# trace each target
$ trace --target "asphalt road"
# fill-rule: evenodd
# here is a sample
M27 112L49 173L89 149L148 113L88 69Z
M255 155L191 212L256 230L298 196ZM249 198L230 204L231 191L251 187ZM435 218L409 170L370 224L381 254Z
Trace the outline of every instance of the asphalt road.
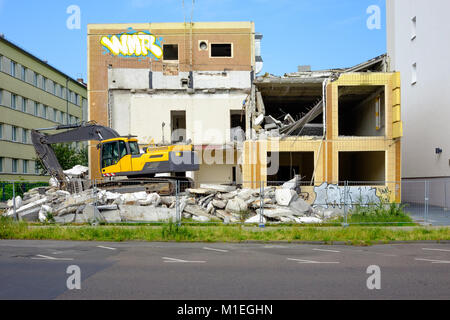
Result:
M399 244L365 247L277 244L235 244L127 243L59 242L55 241L0 241L0 299L137 299L192 300L207 299L230 300L355 299L450 299L450 244L423 243ZM70 265L77 265L81 271L81 289L69 290L66 283L71 274L65 273ZM370 265L379 265L381 289L368 290L367 280L371 275L366 272Z

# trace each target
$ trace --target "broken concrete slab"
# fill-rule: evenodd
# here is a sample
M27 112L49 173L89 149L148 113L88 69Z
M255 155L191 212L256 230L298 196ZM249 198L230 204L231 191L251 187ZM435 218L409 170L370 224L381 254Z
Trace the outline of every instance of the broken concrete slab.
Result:
M212 202L213 206L219 209L225 209L226 205L227 205L227 201L225 200L220 200L214 199Z
M264 209L262 213L264 217L271 218L289 217L289 218L293 217L295 213L291 210L289 208L279 207L280 208L270 209ZM261 214L261 209L257 209L256 212L257 214Z
M211 221L208 217L204 216L192 216L192 220L193 220L197 222L209 222Z
M135 221L158 222L163 222L176 221L176 210L158 207L133 206L125 205L119 206L120 214L123 221Z
M210 190L218 192L227 193L232 192L237 190L237 187L235 186L222 185L206 184L201 184L200 187L202 189Z
M291 202L289 206L292 211L296 213L296 215L308 215L312 214L313 210L311 206L305 201L302 199L299 198Z
M259 214L257 214L257 215L250 218L245 221L246 224L253 224L257 223L257 224L261 223L261 217L264 224L267 223L267 219Z
M315 217L298 217L300 218L295 218L295 219L298 223L307 224L320 224L324 222L320 219Z
M205 189L201 189L202 188L198 189L187 189L186 192L193 195L207 195L211 194L215 192L214 190Z
M103 216L101 215L99 210L93 205L86 205L82 213L86 221L91 222L99 221L100 222L104 222Z
M275 198L278 205L285 206L289 206L291 202L296 200L298 199L298 195L294 190L288 189L277 189L275 192Z
M264 118L264 114L260 114L259 116L255 118L254 122L254 126L259 126L263 123L265 116Z
M247 203L243 200L239 198L235 198L228 201L226 208L226 211L233 213L239 213L248 209L248 207Z

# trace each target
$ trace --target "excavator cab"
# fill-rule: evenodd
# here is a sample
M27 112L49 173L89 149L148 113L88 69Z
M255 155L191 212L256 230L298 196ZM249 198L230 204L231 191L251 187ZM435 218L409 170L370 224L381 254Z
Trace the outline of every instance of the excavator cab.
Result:
M116 138L103 141L100 146L100 156L101 172L103 177L126 176L130 178L147 177L152 177L158 173L176 173L199 170L199 163L197 155L193 150L192 145L176 145L147 147L144 153L141 153L137 139L132 138Z

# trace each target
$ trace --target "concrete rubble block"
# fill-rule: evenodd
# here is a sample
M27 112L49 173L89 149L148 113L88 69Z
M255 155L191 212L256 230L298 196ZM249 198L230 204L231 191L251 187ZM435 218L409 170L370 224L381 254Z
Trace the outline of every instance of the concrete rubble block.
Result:
M297 188L299 182L297 177L295 177L295 178L283 184L282 187L284 189L292 189L292 190Z
M46 205L42 205L40 210L38 214L38 220L42 223L47 221L48 219L48 214L53 212L51 207Z
M222 220L226 223L236 223L240 221L238 218L224 210L216 210L216 216Z
M143 206L151 206L156 207L160 205L161 203L161 198L157 193L153 193L151 194L147 194L146 199L142 200L138 200L138 203Z
M282 124L282 122L278 120L277 120L273 117L270 115L268 116L266 116L265 119L266 124L275 124L281 126Z
M245 201L249 200L250 199L254 196L259 196L259 194L260 190L252 189L241 189L238 193L237 197Z
M20 209L20 207L24 206L24 204L21 196L17 196L16 199L16 210L19 209ZM12 199L8 201L8 207L12 208L14 206L14 202Z
M267 223L267 219L259 214L256 215L246 220L245 223L250 224L258 224L261 222L261 218L262 216L262 221L264 224Z
M305 224L319 224L323 223L323 220L315 217L297 217L299 218L295 218L295 219L298 223Z
M196 216L203 216L209 218L209 220L220 221L218 218L211 215L204 209L201 207L197 205L187 205L183 212L185 212L192 215L193 219L195 215Z
M192 216L192 220L196 221L197 222L209 222L211 221L209 217L203 216L194 216L196 215Z
M198 201L198 205L205 207L206 204L206 207L213 198L214 198L215 194L211 194L207 196L202 198Z
M66 175L73 178L79 178L86 175L88 173L89 169L89 168L84 166L78 165L76 165L76 166L68 170L65 170L64 173Z
M238 192L236 191L228 193L220 193L217 197L219 198L217 199L226 200L230 200L235 198L238 194Z
M289 206L291 210L295 212L295 215L299 215L301 216L306 215L310 215L315 212L314 211L313 209L307 202L300 198L297 199L291 202Z
M69 197L72 195L68 192L63 190L58 190L54 193L57 193L55 194L61 197Z
M44 198L39 200L28 204L17 209L16 212L18 214L19 218L24 220L27 221L38 221L39 219L39 211L41 210L41 206L47 203L48 199L47 197ZM12 211L14 210L9 210Z
M82 212L82 213L84 217L87 222L93 222L98 221L103 222L105 221L99 210L93 205L86 205Z
M90 190L76 195L73 195L66 200L64 204L64 206L68 207L69 206L76 206L89 203L92 203L98 200L97 196Z
M118 205L114 204L110 205L105 205L97 206L97 209L102 212L105 211L111 211L118 210Z
M225 209L225 208L227 204L227 200L219 200L215 199L212 201L212 205L217 208L220 209Z
M296 200L298 199L298 195L294 190L288 189L277 189L275 192L275 198L278 205L285 206L289 206L291 202Z
M269 123L271 124L266 124L264 128L266 130L273 130L278 128L277 124L273 123Z
M204 189L187 189L186 192L190 194L195 196L196 195L208 195L216 192L214 190Z
M207 207L206 210L208 214L213 214L215 210L215 208L212 203L213 202L210 202Z
M24 200L22 201L22 205L26 205L37 201L41 199L42 197L41 195L37 194L38 195L33 195L26 198L26 200ZM25 195L24 198L25 199Z
M249 205L253 208L256 209L261 207L261 200L260 199L258 199L254 201ZM274 201L270 198L265 198L262 202L263 203L263 207L267 207L267 205L273 205L274 203Z
M238 213L244 211L245 211L249 208L248 207L247 203L243 200L239 198L235 198L228 201L226 208L226 211L229 212L234 213Z
M237 190L237 187L235 186L220 185L208 184L201 184L200 188L202 189L211 190L216 192L227 193L232 192Z
M264 121L264 114L263 114L259 115L259 116L255 118L254 122L254 126L260 126Z
M121 214L120 210L109 210L107 211L102 211L101 214L104 220L108 223L119 223L122 221Z
M279 207L275 209L264 209L262 214L266 217L269 218L276 219L282 217L286 217L290 218L294 216L295 212L294 212L288 208L283 207ZM259 214L261 214L261 209L256 209L256 213Z
M175 196L161 196L161 203L164 205L170 206L173 205L174 202L175 204L176 198Z
M158 207L153 207L121 205L119 208L121 217L123 221L136 221L159 222L163 222L176 221L176 210Z
M54 217L55 222L58 224L62 224L79 223L84 223L87 222L83 220L83 222L77 222L76 219L76 214L69 214L67 215ZM82 217L79 219L83 219Z

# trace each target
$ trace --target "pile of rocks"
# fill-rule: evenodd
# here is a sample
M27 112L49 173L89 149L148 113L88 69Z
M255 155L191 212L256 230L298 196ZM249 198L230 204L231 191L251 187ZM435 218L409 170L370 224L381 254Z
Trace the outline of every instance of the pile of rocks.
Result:
M262 196L259 189L239 189L235 186L215 185L202 185L197 189L189 189L183 194L178 197L178 211L177 207L177 196L161 196L155 193L151 194L144 192L123 194L110 192L102 190L90 190L77 194L71 194L53 187L38 188L25 193L23 198L17 197L15 202L16 213L22 220L43 222L51 220L57 223L91 223L97 221L110 223L132 221L175 221L177 212L181 213L184 218L200 222L207 222L214 221L228 223L236 223L240 222L251 223L267 222L278 223L322 223L339 215L341 211L319 208L314 208L300 198L294 188L296 184L286 183L282 188L266 187ZM13 201L9 200L6 216L14 216Z

